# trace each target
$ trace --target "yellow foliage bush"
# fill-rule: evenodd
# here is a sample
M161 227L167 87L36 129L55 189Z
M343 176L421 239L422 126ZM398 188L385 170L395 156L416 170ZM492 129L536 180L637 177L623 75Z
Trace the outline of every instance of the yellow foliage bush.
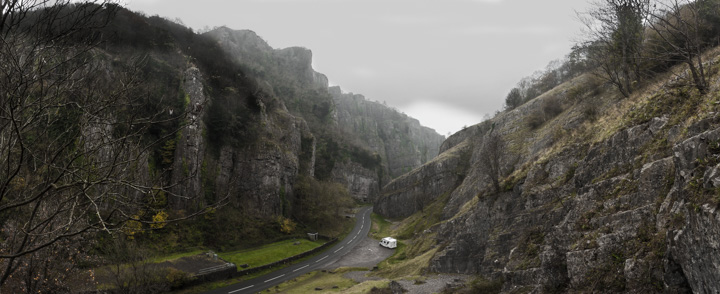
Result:
M280 216L278 218L278 223L280 226L280 231L286 234L290 234L293 233L297 225L295 222L288 218L287 218Z
M131 240L135 238L135 235L142 233L142 223L138 221L139 217L140 216L134 215L133 215L131 220L129 220L123 225L122 229L123 233L127 236L127 238Z
M151 228L156 229L160 229L166 226L166 222L168 218L169 215L164 211L160 211L152 217L153 222L154 223L150 224Z

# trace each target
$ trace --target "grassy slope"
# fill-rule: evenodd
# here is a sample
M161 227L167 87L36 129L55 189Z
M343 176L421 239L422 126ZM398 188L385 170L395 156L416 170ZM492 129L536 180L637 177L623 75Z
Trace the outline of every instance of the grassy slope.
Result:
M322 245L326 241L311 241L303 239L297 240L291 239L270 244L257 248L252 249L221 253L218 253L218 256L225 260L236 264L237 265L247 264L251 267L255 267L260 266L281 260L316 248ZM293 245L298 241L300 245Z
M647 83L628 98L624 98L613 89L601 86L596 91L593 77L587 74L561 85L537 98L536 104L525 107L540 107L539 101L552 98L562 97L565 110L558 116L549 120L535 130L530 129L523 117L517 112L508 112L500 114L496 119L505 120L506 124L502 126L512 150L526 159L506 180L523 178L532 165L542 163L566 148L572 148L580 144L592 144L604 141L618 131L650 120L655 117L668 116L670 124L687 127L720 111L720 85L717 81L720 76L720 47L706 52L705 61L716 61L708 70L709 74L708 81L716 81L711 86L709 94L702 96L689 85L671 89L668 84L673 77L684 72L687 68L681 65ZM411 278L422 274L422 269L427 267L431 258L439 249L433 240L434 234L423 234L424 230L442 222L440 213L447 200L447 195L443 195L425 209L403 220L393 230L387 221L375 215L373 230L376 238L387 235L398 237L402 242L393 256L379 265L380 269L375 275L390 279ZM467 202L453 219L470 211L477 202L477 197ZM550 139L550 145L533 153L528 153L537 142L544 139ZM593 108L598 112L594 118L585 117L587 108ZM581 92L580 96L573 100L566 97L572 91ZM580 123L574 128L566 128L572 121Z

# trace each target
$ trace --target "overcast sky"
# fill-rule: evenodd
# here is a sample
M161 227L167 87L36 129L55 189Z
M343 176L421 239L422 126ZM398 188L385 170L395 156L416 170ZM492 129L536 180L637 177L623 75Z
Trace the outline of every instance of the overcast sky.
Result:
M188 26L198 29L225 25L233 29L251 29L275 48L299 46L312 49L314 70L327 75L332 85L338 85L346 92L362 94L369 100L383 101L414 117L444 135L481 121L484 116L501 109L507 92L523 77L543 68L551 61L567 55L582 26L576 19L574 10L582 11L588 6L585 0L339 0L126 0L129 9L172 19L179 18Z

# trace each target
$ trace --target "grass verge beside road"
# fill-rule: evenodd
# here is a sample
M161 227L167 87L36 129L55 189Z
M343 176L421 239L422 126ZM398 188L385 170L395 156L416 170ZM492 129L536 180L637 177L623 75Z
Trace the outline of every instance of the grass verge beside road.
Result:
M238 266L238 270L243 270L239 266L246 263L251 267L255 267L260 266L302 253L318 247L326 242L324 239L323 241L317 241L317 246L315 246L297 253L278 258L272 252L277 249L274 245L285 242L283 241L270 244L256 248L222 253L218 253L218 256L230 262L234 263ZM299 259L287 264L273 267L263 271L240 277L226 280L207 283L183 289L175 292L181 294L200 293L228 286L247 280L253 279L275 271L307 260L324 251ZM355 223L355 218L348 218L340 221L344 222L343 231L338 234L341 241L353 228ZM256 255L260 256L254 265L246 259L248 255ZM314 243L303 238L302 242ZM289 245L292 246L307 246L306 245Z
M324 244L326 240L311 241L306 239L291 239L270 244L257 248L222 253L218 253L219 257L238 266L239 270L241 265L246 264L251 268L269 264L287 258L291 257L316 248Z
M385 237L390 236L392 223L386 220L381 216L373 212L371 215L372 224L372 228L370 232L370 237L379 240Z

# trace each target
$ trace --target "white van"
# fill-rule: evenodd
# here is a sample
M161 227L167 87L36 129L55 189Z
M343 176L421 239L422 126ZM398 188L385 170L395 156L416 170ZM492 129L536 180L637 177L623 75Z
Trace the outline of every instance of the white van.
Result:
M379 243L381 246L393 249L397 247L397 240L393 238L389 237L384 237Z

